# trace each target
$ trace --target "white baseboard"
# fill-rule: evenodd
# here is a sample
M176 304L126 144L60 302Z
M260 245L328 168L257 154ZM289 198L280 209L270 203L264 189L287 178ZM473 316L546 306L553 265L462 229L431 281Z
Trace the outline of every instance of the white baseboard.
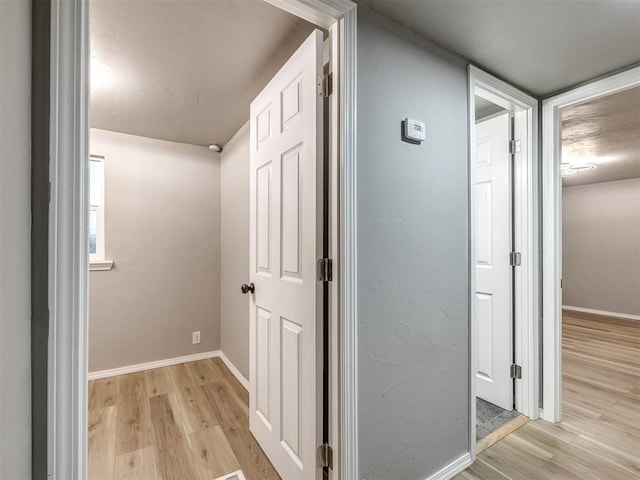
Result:
M166 359L144 363L103 370L88 373L88 380L92 380L111 377L126 374L149 370L179 364L202 360L211 358L220 357L232 373L246 390L249 390L249 382L221 350L212 351Z
M247 391L249 391L249 382L221 350L219 355L222 360L232 373Z
M467 468L473 463L471 453L467 452L459 458L432 475L425 480L448 480L454 477L463 471Z
M613 317L630 320L640 320L640 315L636 315L621 313L611 312L593 309L563 305L562 304L562 309L572 311L586 313L608 316Z
M91 372L88 375L88 380L93 380L131 373L143 371L174 365L212 358L221 356L221 352L218 350L212 351L166 359L116 368Z

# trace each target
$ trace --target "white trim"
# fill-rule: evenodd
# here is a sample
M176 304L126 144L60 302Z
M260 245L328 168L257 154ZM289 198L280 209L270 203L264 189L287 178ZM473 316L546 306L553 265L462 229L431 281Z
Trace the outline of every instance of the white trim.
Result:
M88 217L87 173L88 143L88 70L89 60L88 1L67 2L52 0L51 82L51 192L49 254L50 262L50 290L49 401L48 472L51 479L86 478L87 414L86 409L87 389L87 337ZM357 141L356 118L356 4L349 0L267 0L272 4L325 28L338 24L340 35L340 58L337 79L340 105L339 120L339 186L335 189L340 197L339 241L339 251L334 265L337 275L339 298L331 298L339 303L340 318L331 320L341 328L335 337L339 342L338 366L339 404L335 410L340 418L339 445L333 445L339 452L339 464L332 473L334 478L358 478L357 418L356 255L356 147Z
M218 356L220 357L227 367L236 378L243 387L249 392L249 380L241 373L224 353L221 349Z
M472 76L474 72L469 65L468 74L468 101L469 105L468 122L468 133L469 137L468 152L468 173L469 183L468 187L469 229L469 269L468 273L469 279L469 290L468 294L469 308L469 354L470 358L469 373L469 450L471 461L475 461L477 448L476 441L476 373L478 369L477 360L477 338L478 333L477 318L477 311L475 297L477 283L476 278L476 235L475 194L475 151L476 138L475 121L475 92L476 86Z
M561 420L562 397L562 311L561 277L562 273L562 238L561 211L562 203L560 167L561 157L561 123L560 112L562 108L640 85L640 66L585 85L547 99L543 101L543 119L542 198L542 234L543 252L542 257L543 293L543 395L544 421L557 422Z
M50 149L49 265L49 306L48 391L47 415L48 419L48 477L52 479L73 479L86 478L87 418L87 338L88 230L88 73L89 63L87 2L53 0L51 6L51 74Z
M340 172L339 199L340 203L339 234L339 270L340 289L339 300L340 308L338 337L341 342L339 349L340 400L339 411L341 428L340 435L340 469L335 479L359 479L358 420L358 404L357 291L357 185L356 181L357 143L357 15L354 3L348 2L353 6L346 12L342 20L341 51L340 65L342 69L342 79L339 90L341 96L340 113Z
M466 453L451 463L424 480L448 480L454 477L460 473L473 464L471 453Z
M585 313L606 316L629 320L640 321L640 315L636 315L630 314L613 312L587 308L571 306L566 305L562 305L563 310Z
M333 462L336 467L335 471L330 471L329 480L340 479L342 463L342 453L339 447L341 443L341 427L340 408L341 402L340 389L341 375L340 371L341 345L339 320L340 316L340 292L341 282L329 283L330 310L329 315L329 339L330 345L335 347L330 350L328 369L330 377L329 408L329 445L335 445ZM340 181L341 155L340 130L341 80L340 75L334 75L334 88L337 94L330 96L329 103L330 126L329 137L330 142L329 147L329 202L328 207L329 249L327 253L329 258L340 258L340 252ZM329 29L331 42L329 52L330 71L342 68L341 61L342 29L339 22ZM340 277L338 269L336 276Z
M330 29L337 21L342 19L354 10L356 4L349 0L264 0L267 2L287 12L325 29Z
M202 360L218 357L221 357L221 351L218 350L159 360L137 364L92 372L88 373L88 380L94 380L143 371Z
M469 294L470 310L470 411L469 432L471 457L475 459L476 450L475 441L476 418L475 405L475 373L477 369L477 352L478 330L475 296L476 285L475 258L476 233L475 226L475 197L474 193L475 177L475 96L478 90L486 98L515 114L516 132L522 143L521 153L516 158L514 175L515 203L515 222L513 226L517 251L521 252L522 264L515 271L515 297L516 301L515 342L516 361L522 368L524 378L516 383L515 409L532 419L538 418L539 367L538 282L538 213L537 209L538 131L538 101L513 87L470 64L469 71L469 217L469 266L470 288Z
M91 260L90 263L90 268L89 266L90 271L109 271L113 268L114 262L113 260L104 260L100 261L96 260Z

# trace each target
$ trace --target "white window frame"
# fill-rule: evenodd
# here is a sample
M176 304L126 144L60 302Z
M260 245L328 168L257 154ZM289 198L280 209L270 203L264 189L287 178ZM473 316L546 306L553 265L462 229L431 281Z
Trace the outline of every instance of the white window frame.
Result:
M89 204L89 208L90 212L96 211L97 222L96 231L96 253L90 253L89 256L91 265L101 262L105 260L105 231L104 212L105 190L105 178L104 176L105 158L97 155L90 155L89 160L91 162L96 162L100 163L102 170L102 179L101 192L99 204ZM89 197L91 200L91 193Z
M106 260L106 237L105 214L105 188L106 184L105 175L105 157L98 155L89 155L89 161L100 161L102 169L102 175L101 196L99 205L94 205L89 202L89 211L97 211L96 254L89 253L89 266L90 271L108 271L112 269L113 265L113 260ZM89 191L89 199L91 198Z

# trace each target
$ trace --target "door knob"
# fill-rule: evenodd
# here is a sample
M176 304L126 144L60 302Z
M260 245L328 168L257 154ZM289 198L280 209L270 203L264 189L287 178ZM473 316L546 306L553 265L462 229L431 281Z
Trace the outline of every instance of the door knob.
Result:
M241 286L241 291L243 294L252 293L252 294L255 293L255 287L254 283L246 284L246 283Z

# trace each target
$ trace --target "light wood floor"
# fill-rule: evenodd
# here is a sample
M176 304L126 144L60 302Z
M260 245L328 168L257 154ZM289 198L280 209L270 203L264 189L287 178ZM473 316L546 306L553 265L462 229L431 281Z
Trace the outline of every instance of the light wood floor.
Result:
M572 480L607 480L640 479L640 322L620 320L565 312L563 331L563 422L554 425L543 421L530 422L477 456L475 464L457 477L456 480L510 480L537 479Z
M241 468L248 480L280 478L248 431L248 395L219 358L89 382L89 479L162 479L169 480L213 479ZM476 464L458 476L455 480L525 480L542 479L565 480L607 480L640 479L640 322L572 315L564 315L563 340L563 421L556 425L541 421L530 422L477 456Z
M248 394L219 358L195 362L93 381L89 385L88 473L90 479L118 479L211 480L241 469L248 480L269 479L281 479L248 430Z

